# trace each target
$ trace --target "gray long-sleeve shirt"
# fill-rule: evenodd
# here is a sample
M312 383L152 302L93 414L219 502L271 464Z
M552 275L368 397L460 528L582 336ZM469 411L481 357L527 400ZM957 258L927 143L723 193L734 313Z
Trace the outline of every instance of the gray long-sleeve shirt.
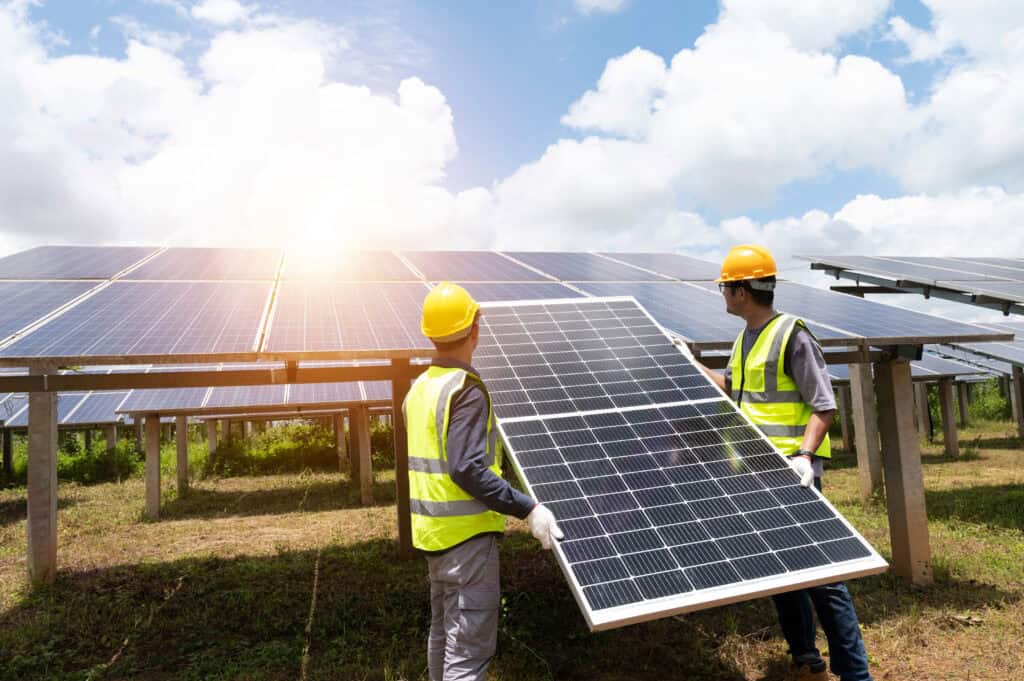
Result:
M447 440L447 451L449 475L455 483L473 497L488 506L491 510L507 515L512 515L521 519L526 517L536 504L534 500L514 488L504 479L493 472L485 462L487 443L488 398L483 389L477 382L466 380L464 387L453 396L449 416ZM470 365L447 358L440 358L433 361L434 366L462 369L478 376L478 372Z

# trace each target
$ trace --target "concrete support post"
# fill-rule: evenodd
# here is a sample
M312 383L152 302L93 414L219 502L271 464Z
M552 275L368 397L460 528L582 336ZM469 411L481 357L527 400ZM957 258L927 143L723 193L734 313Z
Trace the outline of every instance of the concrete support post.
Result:
M218 440L217 423L217 419L210 419L205 422L206 426L208 449L209 456L212 462L214 453L216 449Z
M398 521L398 554L401 559L411 559L415 556L412 544L411 518L409 493L408 448L406 425L402 413L402 408L413 378L408 358L392 360L395 376L392 380L392 414L395 415L393 430L393 442L396 470L395 474Z
M358 452L360 496L362 505L371 505L373 501L372 487L373 479L369 411L367 407L361 406L352 410L353 420L353 441Z
M848 386L842 386L837 389L838 403L838 415L840 422L843 445L844 450L849 452L854 450L854 443L851 438L851 417L850 413L852 397L851 396L851 388Z
M53 583L57 568L57 503L58 499L57 476L57 463L58 417L56 392L29 393L28 404L28 459L27 482L27 564L30 581L36 585ZM30 373L48 373L47 369L41 368Z
M134 427L136 440L135 441L135 447L136 453L141 454L143 453L143 442L144 438L143 427L143 420L141 416L135 415L134 417Z
M339 472L345 472L348 467L348 462L347 443L345 431L344 414L339 412L333 416L335 442L338 461Z
M112 424L104 427L104 434L106 442L106 449L109 454L115 451L117 444L117 425Z
M957 391L959 415L959 424L960 428L967 428L969 425L969 405L970 401L969 396L969 384L965 382L961 382L957 384Z
M247 438L251 437L253 430L253 425L251 421L243 421L243 437Z
M953 378L941 378L938 384L940 408L942 421L944 446L946 455L952 457L958 456L959 452L953 390Z
M221 419L219 422L219 444L224 445L230 444L231 436L230 431L231 421L226 419Z
M266 422L261 420L262 421L257 421L253 422L253 431L258 434L263 434L266 430Z
M1014 407L1014 418L1017 428L1018 437L1024 438L1024 370L1019 366L1014 366L1012 372L1012 378L1009 383L1009 388L1011 395L1011 400Z
M2 466L5 478L10 479L13 475L13 445L12 440L13 434L10 428L4 428L2 432Z
M187 495L189 484L189 444L187 416L177 416L175 424L176 449L177 456L176 467L177 489L178 497L181 498Z
M349 470L350 480L353 482L359 478L359 474L360 454L359 450L360 446L357 434L356 422L358 414L356 408L347 410L347 423Z
M84 448L86 453L90 454L92 450L93 438L93 428L86 428L84 432Z
M931 440L931 425L930 410L928 404L928 395L927 384L923 382L916 382L913 387L915 410L915 420L918 433L926 436Z
M160 442L161 426L159 416L155 414L145 415L145 516L150 519L155 519L159 518L160 504Z
M891 539L894 573L917 585L928 585L933 581L922 469L918 437L913 428L911 363L903 360L876 363L874 372L879 424L885 471L886 497Z
M865 500L871 497L881 488L883 480L883 469L879 438L874 383L871 364L850 364L849 368L851 397L850 402L853 414L853 427L857 460L860 495Z

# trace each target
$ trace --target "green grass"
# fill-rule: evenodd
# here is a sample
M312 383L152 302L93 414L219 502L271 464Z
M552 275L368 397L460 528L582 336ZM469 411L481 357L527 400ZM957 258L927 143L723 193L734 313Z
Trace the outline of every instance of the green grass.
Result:
M24 584L24 488L0 490L0 679L298 679L308 643L308 679L425 680L425 647L429 608L424 562L396 560L393 471L376 471L375 507L359 508L358 495L343 474L310 471L264 476L198 479L186 499L175 498L172 450L164 451L164 506L161 522L142 521L143 483L136 476L120 483L61 484L59 576L53 587L31 591ZM884 574L851 583L877 679L1001 681L1024 678L1021 623L1024 619L1024 453L1005 422L968 429L963 439L977 442L973 456L952 460L941 454L941 444L925 446L923 456L936 585L921 591ZM589 632L553 556L538 549L522 522L513 521L502 547L503 604L498 653L488 677L494 681L699 679L721 681L781 680L786 659L771 604L764 599L594 634ZM836 465L826 476L826 493L885 556L889 551L884 501L859 502L853 458L837 451ZM306 637L315 567L319 566L318 589L310 636Z

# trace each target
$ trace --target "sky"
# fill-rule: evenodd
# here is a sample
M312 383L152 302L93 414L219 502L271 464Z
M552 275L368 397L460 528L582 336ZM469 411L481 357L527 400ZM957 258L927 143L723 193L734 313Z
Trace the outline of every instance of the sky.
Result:
M349 247L670 250L718 260L736 242L768 245L786 276L823 285L796 253L1024 255L1024 4L1018 0L706 0L561 0L508 2L149 0L0 0L0 254L44 243L203 245L278 245L320 250Z

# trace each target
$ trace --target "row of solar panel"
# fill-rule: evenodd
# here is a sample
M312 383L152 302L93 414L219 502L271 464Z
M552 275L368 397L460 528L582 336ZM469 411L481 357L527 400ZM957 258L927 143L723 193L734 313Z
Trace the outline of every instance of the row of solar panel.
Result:
M0 259L0 278L33 280L68 279L106 279L117 276L122 279L151 281L170 280L208 281L257 280L287 279L324 279L342 281L409 281L449 279L467 281L549 281L553 279L584 281L711 280L719 275L715 264L677 254L662 253L596 254L557 252L511 252L505 255L489 251L346 251L327 255L287 254L271 249L214 248L174 248L42 246Z
M901 284L917 284L1002 299L1024 302L1024 260L1012 258L980 258L891 257L843 255L839 256L811 256L800 256L812 262L847 270L880 276Z
M431 349L419 329L420 307L426 291L426 283L281 282L265 328L271 293L271 283L237 282L118 282L110 284L60 313L36 330L15 339L0 351L0 357L124 357L181 355L374 350ZM728 347L741 327L741 320L728 314L713 283L571 283L468 283L464 285L481 301L574 298L584 294L634 296L666 328L684 338L708 346ZM823 345L843 345L865 339L875 345L978 340L989 332L974 326L783 281L776 292L777 308L804 318ZM11 336L80 296L90 285L80 282L0 282L0 301L7 303L0 324L0 339Z
M99 425L119 422L123 415L153 412L193 412L201 410L205 413L236 411L243 409L280 406L282 412L310 410L327 405L376 403L391 402L391 382L383 381L205 388L178 388L123 391L60 393L58 397L58 425ZM4 427L23 428L28 424L27 395L8 393L0 396L0 422Z

